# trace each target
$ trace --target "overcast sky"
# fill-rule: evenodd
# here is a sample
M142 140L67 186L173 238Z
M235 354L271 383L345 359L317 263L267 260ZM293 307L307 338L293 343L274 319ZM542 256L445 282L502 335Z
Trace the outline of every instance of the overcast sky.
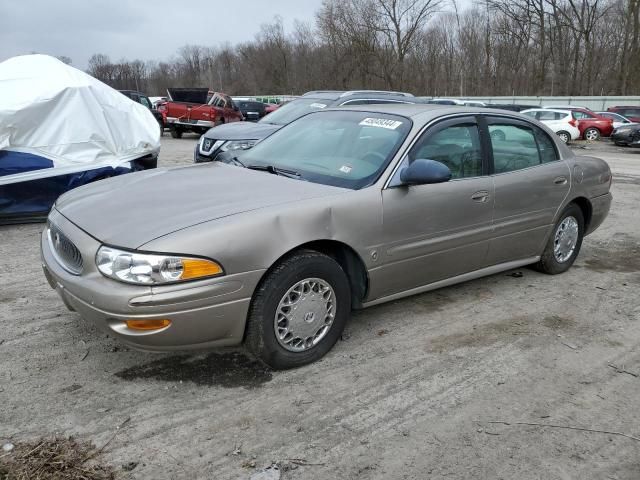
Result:
M166 0L0 0L0 61L15 55L34 52L71 57L74 66L85 69L89 57L95 53L106 53L112 60L127 59L157 60L166 59L174 55L179 47L188 44L214 46L226 42L236 43L253 39L261 24L271 22L276 14L283 17L286 28L291 28L295 19L312 22L322 0L190 0L186 1Z

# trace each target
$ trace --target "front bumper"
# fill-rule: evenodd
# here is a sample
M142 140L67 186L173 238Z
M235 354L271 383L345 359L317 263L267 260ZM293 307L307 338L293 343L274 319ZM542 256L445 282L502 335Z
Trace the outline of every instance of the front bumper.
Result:
M79 249L83 257L83 272L79 275L70 274L55 260L45 229L41 241L42 262L46 278L51 286L56 290L67 307L77 312L86 320L128 345L141 350L164 351L237 345L243 341L246 319L252 294L264 271L260 270L183 284L151 287L124 284L105 277L98 271L93 260L100 243L81 230L54 209L49 218ZM130 319L171 319L171 325L162 330L150 331L138 331L129 329L124 322Z

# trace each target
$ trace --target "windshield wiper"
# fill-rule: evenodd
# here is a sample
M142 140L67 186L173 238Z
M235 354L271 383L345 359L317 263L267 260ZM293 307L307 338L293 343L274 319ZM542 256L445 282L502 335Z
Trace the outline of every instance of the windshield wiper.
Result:
M265 171L272 174L283 176L290 178L299 179L304 179L300 173L293 170L285 169L271 165L257 165L255 164L246 166L246 168L253 170L261 171Z

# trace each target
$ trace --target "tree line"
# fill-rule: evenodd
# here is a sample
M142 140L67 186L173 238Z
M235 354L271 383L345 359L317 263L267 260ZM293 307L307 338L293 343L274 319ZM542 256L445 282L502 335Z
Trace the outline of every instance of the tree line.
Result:
M468 8L460 8L455 0L324 0L313 22L296 22L291 31L286 31L281 17L263 25L252 41L232 45L227 43L215 46L185 45L171 58L163 61L124 60L113 61L104 54L92 55L87 72L117 89L137 89L152 95L164 95L168 87L207 87L234 95L275 94L297 94L314 89L386 89L408 91L418 95L441 96L558 95L632 95L640 92L640 0L477 0Z

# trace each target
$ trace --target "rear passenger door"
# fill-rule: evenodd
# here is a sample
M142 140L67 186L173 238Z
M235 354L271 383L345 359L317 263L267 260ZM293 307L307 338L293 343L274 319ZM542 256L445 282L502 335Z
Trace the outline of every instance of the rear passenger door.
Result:
M570 188L570 170L565 161L559 159L559 155L553 139L539 127L520 120L496 117L488 117L487 127L491 141L491 150L490 154L495 190L494 219L494 236L489 247L488 260L490 264L495 264L534 257L541 254L547 234L552 226L554 219Z

